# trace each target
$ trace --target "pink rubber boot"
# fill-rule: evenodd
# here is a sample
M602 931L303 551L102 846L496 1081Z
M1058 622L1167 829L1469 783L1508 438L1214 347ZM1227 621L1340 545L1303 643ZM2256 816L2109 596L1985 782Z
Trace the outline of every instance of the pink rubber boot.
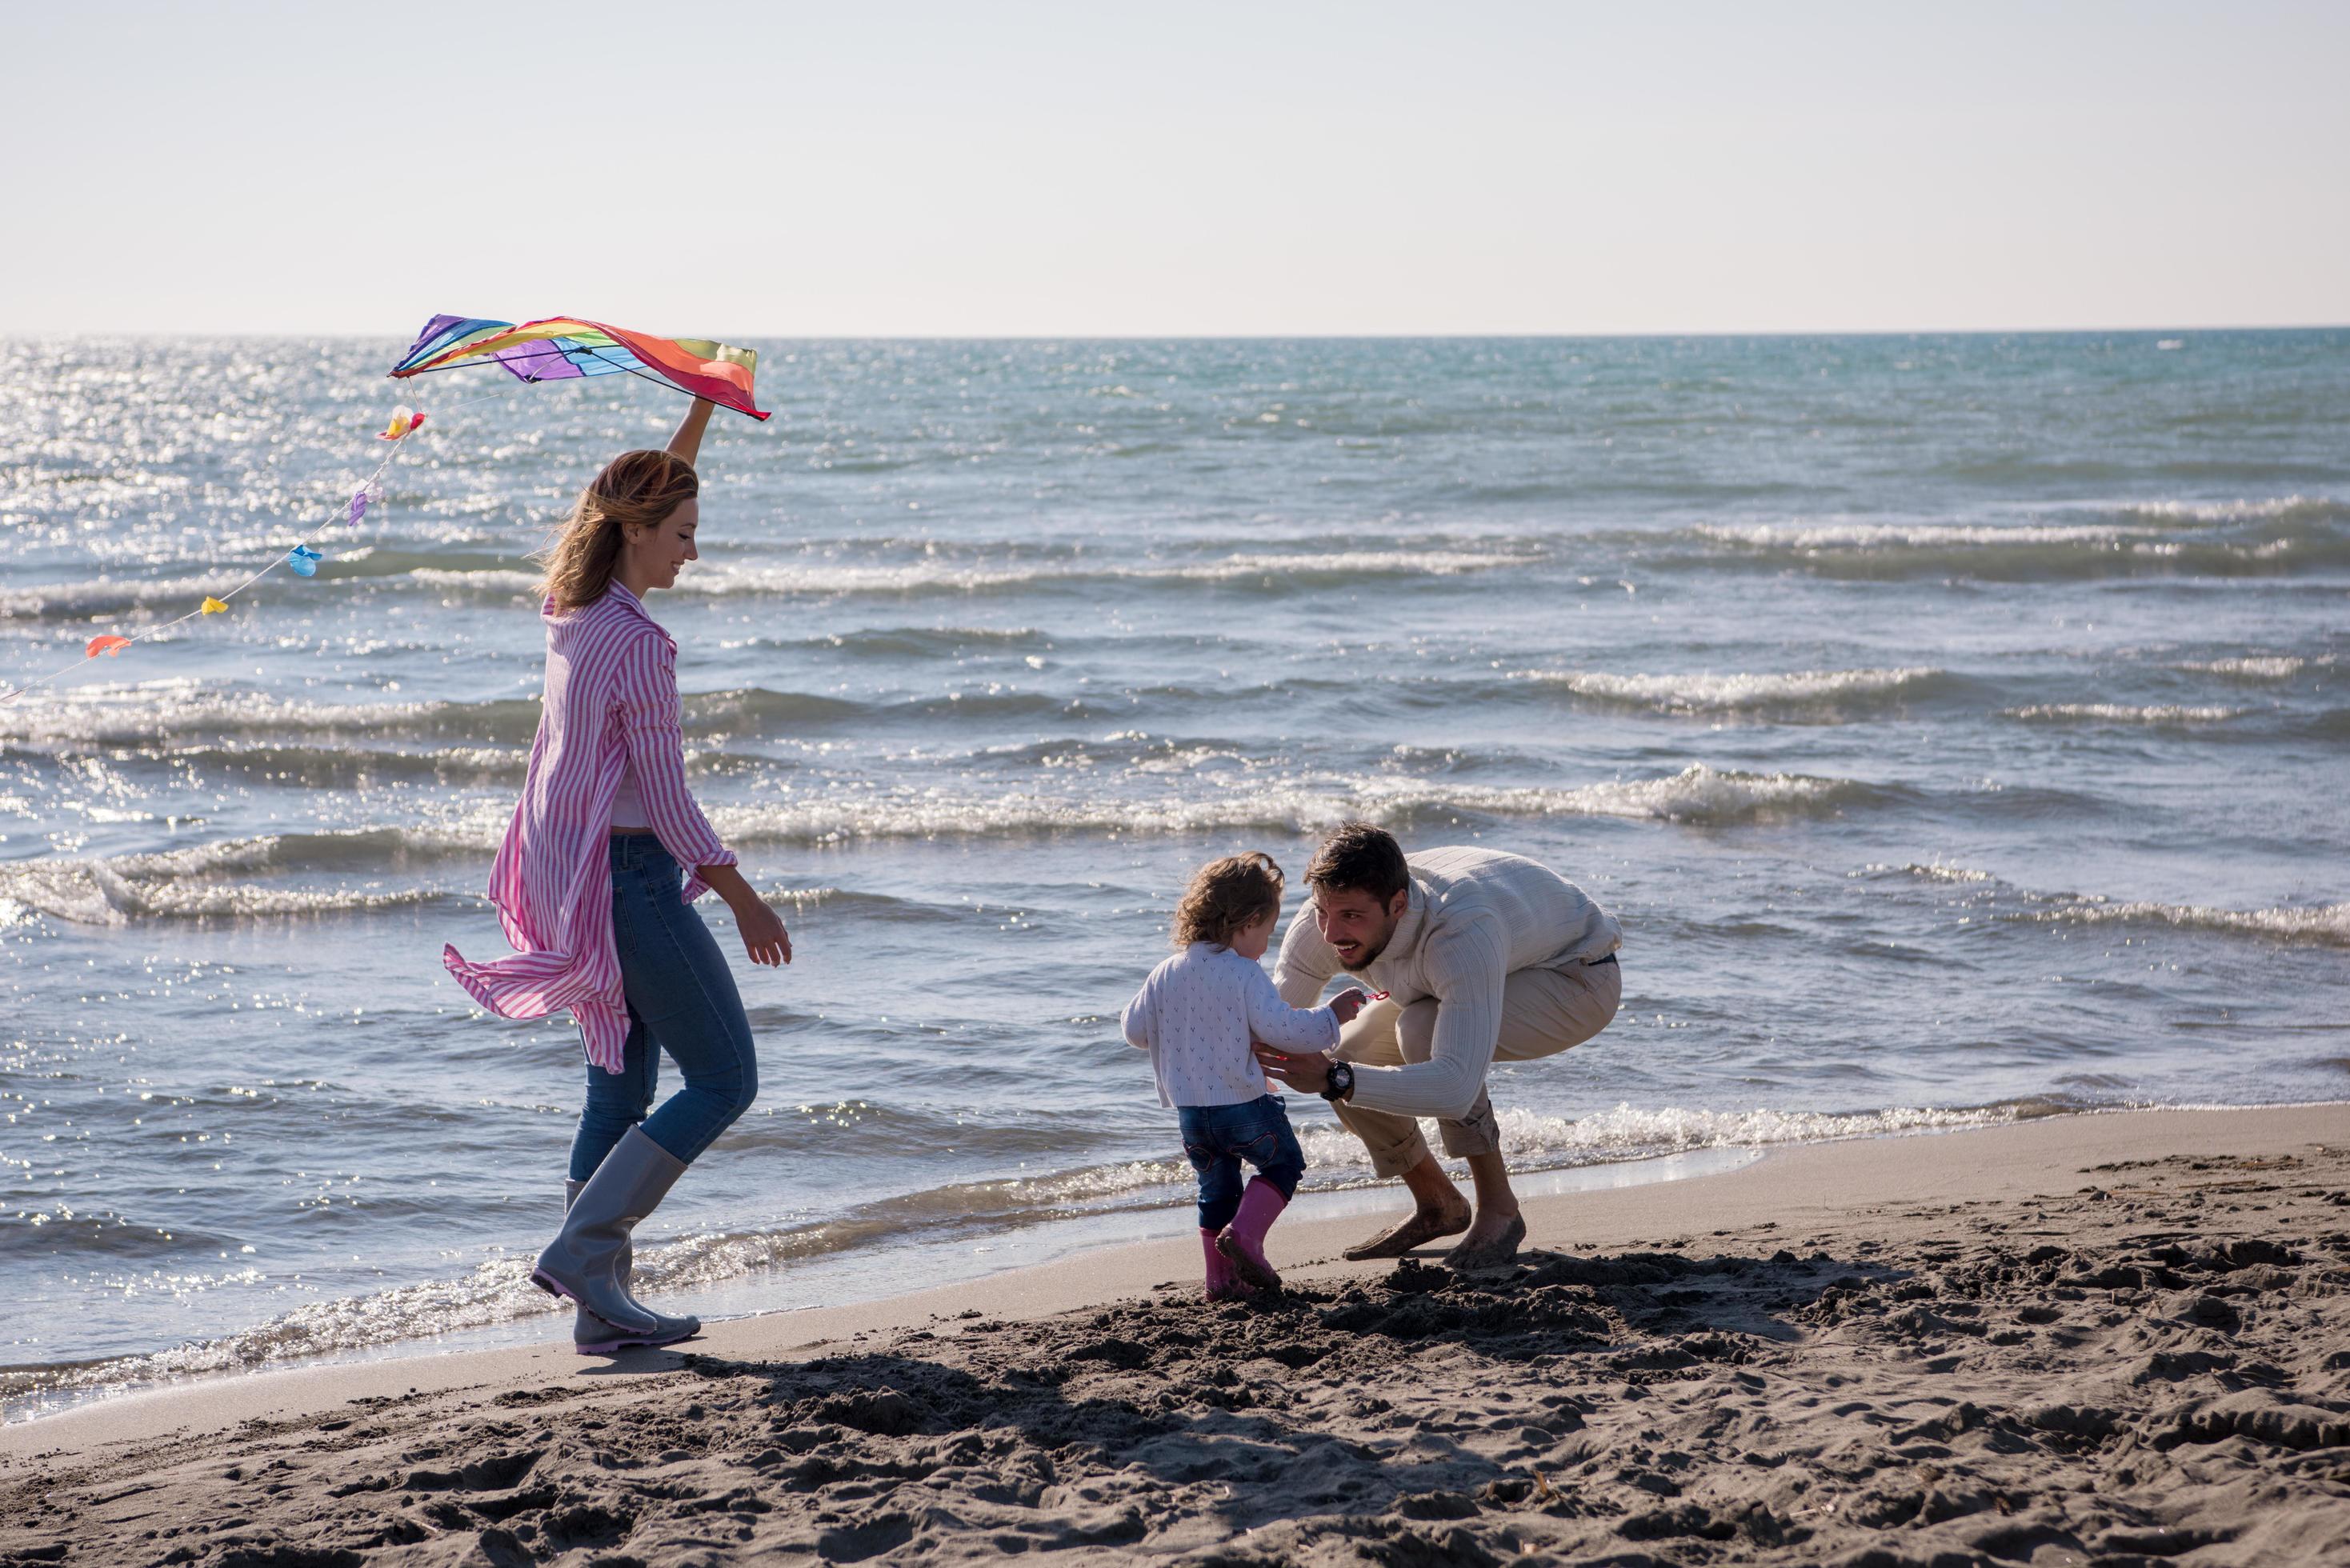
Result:
M1259 1290L1278 1291L1283 1286L1279 1276L1267 1262L1263 1251L1263 1238L1289 1201L1263 1177L1255 1177L1247 1185L1233 1221L1217 1239L1216 1247L1231 1263L1238 1280Z
M1255 1293L1239 1281L1231 1261L1219 1250L1217 1232L1201 1227L1200 1233L1205 1257L1205 1298L1211 1302L1248 1299Z

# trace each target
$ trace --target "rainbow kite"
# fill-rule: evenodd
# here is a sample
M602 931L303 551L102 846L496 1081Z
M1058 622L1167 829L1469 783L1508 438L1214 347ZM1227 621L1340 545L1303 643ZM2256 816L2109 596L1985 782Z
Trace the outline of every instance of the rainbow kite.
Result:
M494 361L525 382L626 372L652 379L764 421L771 416L754 405L755 351L698 339L669 340L577 318L549 318L520 324L436 315L389 375L395 379Z

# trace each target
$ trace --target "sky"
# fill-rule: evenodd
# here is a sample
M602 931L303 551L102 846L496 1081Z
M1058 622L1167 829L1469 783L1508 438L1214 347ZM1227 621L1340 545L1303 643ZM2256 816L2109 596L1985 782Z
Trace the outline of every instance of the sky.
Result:
M578 314L664 334L724 337L1716 333L2309 325L2350 322L2350 5L2203 4L1424 4L798 3L261 5L0 2L0 334L218 332L406 336L433 312L515 319Z

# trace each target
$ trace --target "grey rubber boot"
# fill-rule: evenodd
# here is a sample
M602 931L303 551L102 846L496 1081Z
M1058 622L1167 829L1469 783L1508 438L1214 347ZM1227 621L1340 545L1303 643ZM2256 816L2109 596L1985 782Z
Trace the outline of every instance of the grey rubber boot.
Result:
M671 1315L654 1311L634 1297L632 1276L632 1241L623 1240L614 1271L624 1294L657 1324L652 1337L636 1335L600 1319L584 1306L577 1308L574 1329L575 1345L581 1354L602 1354L632 1345L670 1343L697 1334L702 1322L691 1314ZM565 1206L567 1214L587 1183L567 1179Z
M531 1279L539 1288L573 1301L602 1325L617 1332L609 1338L581 1339L575 1333L575 1345L584 1352L666 1343L698 1329L690 1320L665 1319L637 1303L628 1293L618 1266L628 1252L632 1228L656 1208L687 1167L633 1126L624 1134L569 1205L561 1231L537 1258ZM679 1333L665 1333L664 1324L691 1324Z

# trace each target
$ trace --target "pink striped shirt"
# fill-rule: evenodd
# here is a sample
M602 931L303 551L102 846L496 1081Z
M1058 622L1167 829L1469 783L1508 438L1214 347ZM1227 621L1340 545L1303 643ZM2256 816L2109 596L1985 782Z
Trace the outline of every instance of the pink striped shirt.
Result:
M483 1006L502 1017L527 1020L568 1007L580 1027L588 1061L608 1072L620 1072L629 1023L615 942L608 845L611 808L624 772L633 769L647 819L665 849L689 873L682 897L690 903L708 889L697 868L735 863L696 804L684 777L674 642L629 590L615 581L598 602L565 614L546 605L547 658L542 714L523 792L492 871L488 891L516 957L476 964L444 946L443 965Z

